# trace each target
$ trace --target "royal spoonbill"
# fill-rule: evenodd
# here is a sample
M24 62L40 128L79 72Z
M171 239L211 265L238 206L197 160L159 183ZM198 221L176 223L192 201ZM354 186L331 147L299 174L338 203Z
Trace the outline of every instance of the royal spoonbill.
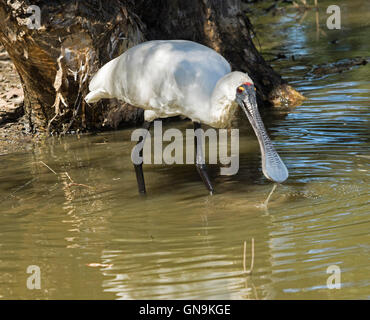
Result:
M202 122L214 128L229 128L234 113L239 106L244 111L252 126L259 142L262 156L262 169L265 176L270 180L281 183L288 178L288 170L275 149L267 134L258 110L255 89L252 79L245 73L237 71L231 72L230 64L219 54L215 51L198 43L182 40L156 40L142 43L131 48L121 55L107 63L95 74L89 85L89 92L85 99L86 103L93 103L105 98L117 98L129 104L144 109L144 128L149 129L152 122L158 118L164 118L181 115L191 119L194 124L194 130L199 129ZM208 176L202 152L202 147L198 145L202 139L196 139L196 167L208 190L212 193L214 189ZM142 165L134 165L140 194L146 192ZM144 143L145 137L137 143Z

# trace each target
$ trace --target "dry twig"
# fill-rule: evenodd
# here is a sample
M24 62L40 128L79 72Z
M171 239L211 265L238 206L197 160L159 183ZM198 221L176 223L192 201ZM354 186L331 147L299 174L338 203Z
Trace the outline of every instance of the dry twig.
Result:
M244 241L243 261L243 269L244 273L251 274L253 270L254 264L254 238L252 238L251 251L251 262L250 269L248 270L246 270L246 241Z

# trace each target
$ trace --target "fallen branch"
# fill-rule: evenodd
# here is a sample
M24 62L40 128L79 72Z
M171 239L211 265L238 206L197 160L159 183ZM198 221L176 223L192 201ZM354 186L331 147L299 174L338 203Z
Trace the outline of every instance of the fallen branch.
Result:
M66 184L67 187L71 187L75 186L89 188L94 188L85 184L75 183L72 179L68 173L69 172L64 172L64 174L70 181L70 183ZM46 167L53 173L56 175L58 175L56 171L52 169L52 168L42 161L38 161Z
M67 187L78 186L83 187L90 188L92 189L93 187L83 184L75 183L71 183L67 184Z
M366 65L370 60L370 58L368 57L357 57L359 58L343 59L335 62L324 64L319 65L313 67L309 74L316 76L321 76L338 73L352 69L353 67Z
M93 189L93 187L83 184L75 183L69 175L68 172L64 172L65 176L71 181L69 184L66 184L67 187L77 186L89 188Z
M29 185L36 180L38 179L36 178L34 178L30 180L24 184L19 187L14 191L10 194L10 197L14 197L15 194L22 189ZM7 196L6 196L2 198L1 201L3 201L9 197Z
M42 161L39 162L44 165L46 167L53 173L56 175L58 174L50 167L45 163Z

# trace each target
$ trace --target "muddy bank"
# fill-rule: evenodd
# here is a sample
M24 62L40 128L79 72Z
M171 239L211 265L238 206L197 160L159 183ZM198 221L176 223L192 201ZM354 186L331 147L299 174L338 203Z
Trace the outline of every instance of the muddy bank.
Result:
M32 137L26 133L26 128L22 120L23 114L23 91L19 77L17 72L7 53L1 45L0 48L0 155L8 153L27 149L32 141Z

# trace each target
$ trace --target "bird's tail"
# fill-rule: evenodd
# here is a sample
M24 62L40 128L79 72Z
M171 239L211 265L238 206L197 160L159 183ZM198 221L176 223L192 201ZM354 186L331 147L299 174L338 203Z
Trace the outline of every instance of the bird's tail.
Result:
M85 98L85 101L88 103L93 103L97 102L102 99L105 98L109 98L109 95L107 91L103 89L92 90Z

